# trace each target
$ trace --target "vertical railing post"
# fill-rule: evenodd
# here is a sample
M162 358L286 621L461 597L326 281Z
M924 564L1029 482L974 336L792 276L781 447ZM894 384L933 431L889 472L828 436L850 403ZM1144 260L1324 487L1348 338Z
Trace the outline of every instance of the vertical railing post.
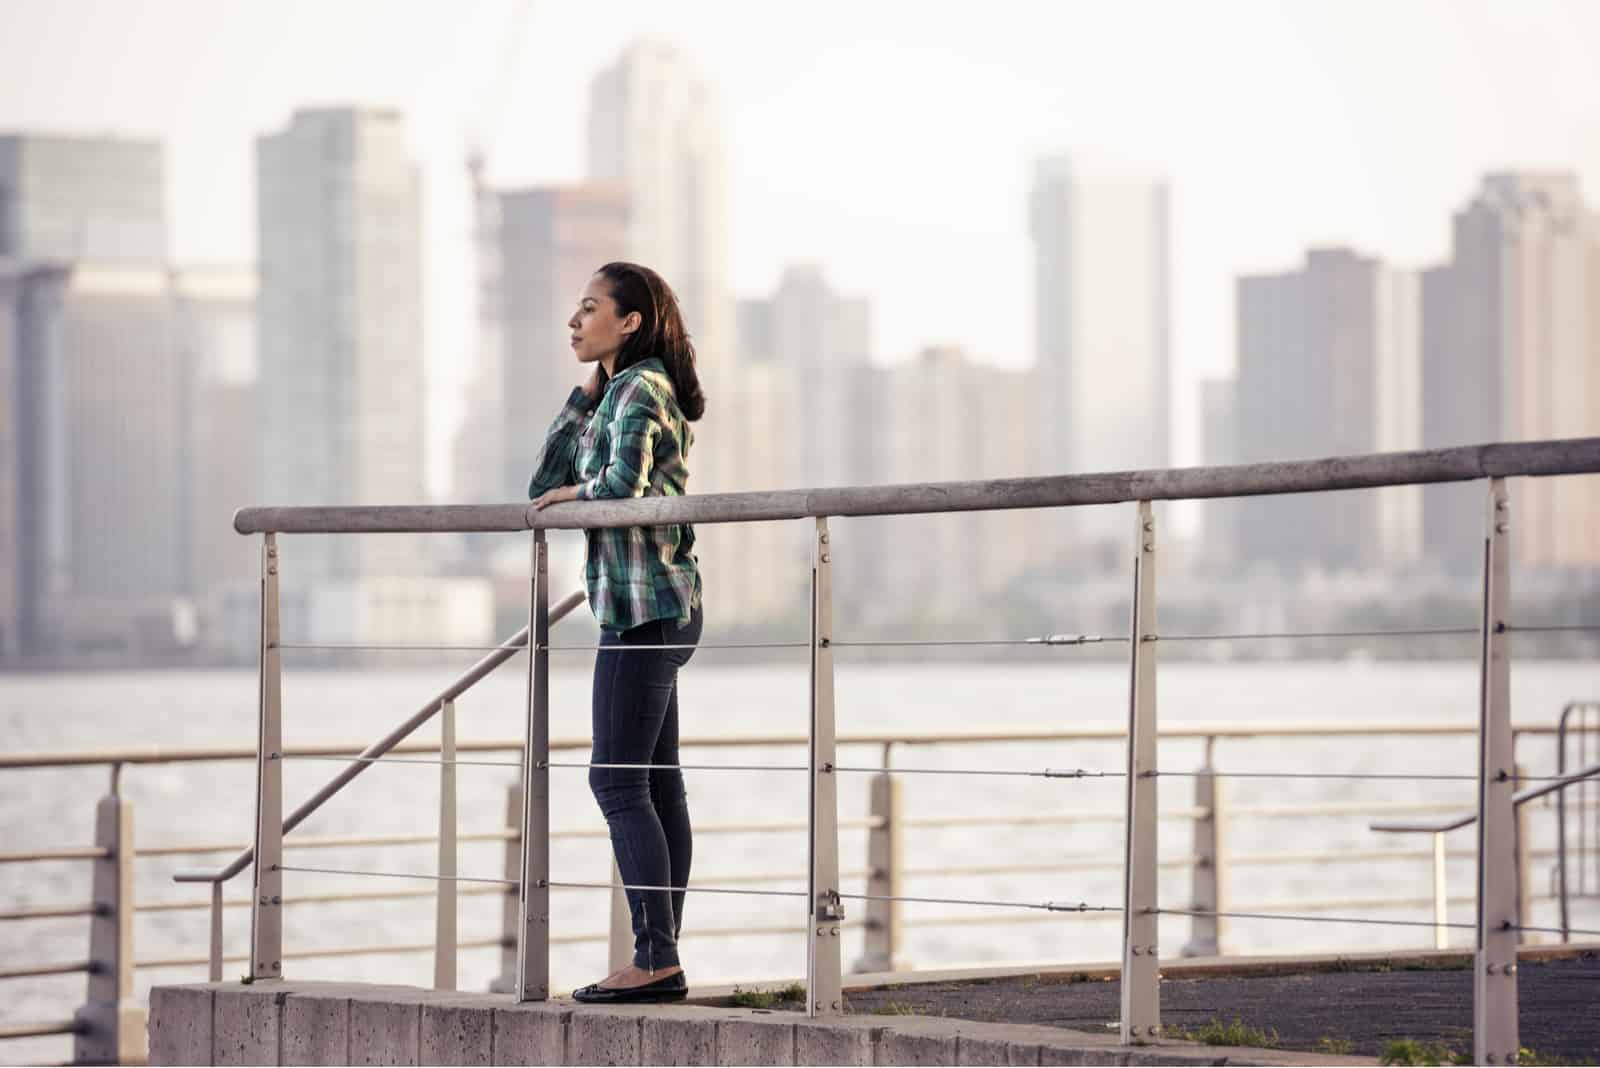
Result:
M885 744L883 750L883 773L874 776L870 785L869 817L871 821L867 841L867 894L870 899L865 904L865 933L863 955L853 969L857 972L893 971L902 966L897 958L901 941L901 910L899 901L889 899L901 894L901 783L889 771L892 745Z
M521 833L523 802L522 784L518 782L507 787L506 804L506 828L509 833L504 851L503 868L504 878L509 882L502 903L502 920L501 963L500 974L490 982L490 991L498 993L515 993L520 939L518 934L520 917L521 898L519 890L522 868Z
M1157 846L1157 750L1155 572L1155 525L1150 501L1139 501L1130 642L1130 684L1125 794L1125 839L1120 1033L1123 1044L1153 1042L1160 1031L1159 986L1159 938Z
M90 922L90 958L94 969L88 975L86 1002L75 1016L80 1029L74 1040L74 1063L122 1063L143 1062L145 1051L143 1012L134 996L134 850L132 805L114 789L97 803L95 844L107 854L94 861L93 876L94 914Z
M457 797L455 715L454 701L446 699L440 706L440 778L438 852L438 874L436 906L434 989L455 990L457 983L458 935L457 862Z
M523 767L523 803L521 817L522 860L520 873L518 951L516 994L518 1002L549 999L549 766L549 719L548 668L549 602L548 549L544 529L533 531L528 659L526 738Z
M1195 910L1190 919L1190 939L1181 952L1185 957L1216 956L1223 952L1223 918L1214 914L1224 912L1224 862L1222 848L1222 801L1223 783L1215 778L1214 758L1215 736L1207 736L1205 740L1204 764L1195 779L1194 807L1198 813L1193 821L1193 866L1191 870L1191 908Z
M1487 496L1480 662L1479 798L1477 828L1478 891L1474 983L1474 1062L1480 1064L1516 1064L1518 1053L1518 994L1516 974L1517 925L1515 816L1513 798L1515 786L1511 723L1509 623L1510 609L1510 510L1505 478L1491 478Z
M263 536L258 692L257 802L251 911L251 954L249 976L252 981L282 978L282 821L281 670L279 603L279 556L274 532Z
M223 946L223 887L221 879L213 879L211 884L210 933L210 947L208 976L210 982L220 982L222 978Z
M839 1014L843 1011L840 926L844 916L839 894L836 757L832 631L831 550L826 517L817 517L812 581L811 692L809 727L810 781L807 955L807 1016Z
M1432 835L1433 849L1433 900L1435 949L1449 949L1447 862L1446 838L1444 832L1436 832Z

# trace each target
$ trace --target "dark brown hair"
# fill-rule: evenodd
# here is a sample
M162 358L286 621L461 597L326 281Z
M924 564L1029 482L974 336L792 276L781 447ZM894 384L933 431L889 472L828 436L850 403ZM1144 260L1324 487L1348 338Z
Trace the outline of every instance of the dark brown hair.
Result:
M689 421L698 420L704 414L705 400L696 369L695 353L674 292L656 271L634 263L619 261L602 265L595 273L607 280L620 317L636 311L641 315L641 325L624 340L614 364L615 372L652 357L660 359L673 384L678 406Z

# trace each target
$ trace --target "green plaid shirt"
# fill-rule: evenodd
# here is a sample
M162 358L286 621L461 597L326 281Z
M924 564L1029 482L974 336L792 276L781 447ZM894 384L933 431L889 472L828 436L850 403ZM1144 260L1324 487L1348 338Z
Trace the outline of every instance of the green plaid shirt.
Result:
M561 486L578 484L578 500L609 499L654 495L684 495L688 474L686 460L694 435L676 402L673 385L660 360L652 357L620 371L609 380L597 406L576 387L548 432L528 489L530 500ZM701 598L701 583L694 548L693 526L685 524L587 530L585 579L589 603L601 627L619 632L659 618L686 624Z

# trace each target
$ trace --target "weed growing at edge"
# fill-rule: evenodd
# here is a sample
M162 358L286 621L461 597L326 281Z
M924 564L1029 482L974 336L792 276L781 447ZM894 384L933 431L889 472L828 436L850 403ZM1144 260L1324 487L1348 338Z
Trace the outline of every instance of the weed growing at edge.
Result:
M804 985L797 983L793 983L786 987L766 991L758 989L744 990L736 986L732 995L731 1000L734 1005L750 1008L766 1009L782 1002L799 1002L803 1004L806 995Z
M1224 1024L1215 1017L1196 1031L1183 1030L1177 1037L1209 1045L1269 1048L1278 1046L1280 1040L1279 1034L1274 1028L1265 1031L1245 1025L1237 1016L1231 1024Z

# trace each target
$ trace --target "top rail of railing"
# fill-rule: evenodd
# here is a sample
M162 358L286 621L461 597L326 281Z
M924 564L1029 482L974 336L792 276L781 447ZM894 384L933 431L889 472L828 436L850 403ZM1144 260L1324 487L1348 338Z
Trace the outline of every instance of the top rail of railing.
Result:
M574 529L661 524L766 521L812 517L918 514L1282 494L1477 480L1482 478L1600 473L1600 437L1477 445L1295 461L990 480L655 497L559 504L538 512L531 504L392 506L247 507L235 512L234 527L240 533L408 533L518 531L532 529Z

